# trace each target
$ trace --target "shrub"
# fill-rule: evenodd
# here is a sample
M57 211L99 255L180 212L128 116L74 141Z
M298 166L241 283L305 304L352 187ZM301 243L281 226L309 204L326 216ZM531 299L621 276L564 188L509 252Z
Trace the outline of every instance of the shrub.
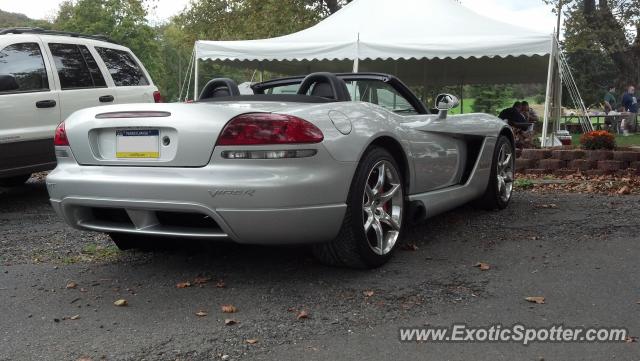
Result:
M611 150L615 149L615 136L607 131L593 131L582 135L580 139L580 143L584 149L592 150L596 150L603 149Z

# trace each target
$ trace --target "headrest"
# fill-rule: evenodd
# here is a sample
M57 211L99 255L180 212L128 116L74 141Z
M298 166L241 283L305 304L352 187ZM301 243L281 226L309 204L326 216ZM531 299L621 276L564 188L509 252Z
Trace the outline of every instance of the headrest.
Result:
M308 95L317 96L338 101L351 101L351 97L349 93L345 82L332 73L322 72L324 73L314 73L307 76L302 82L298 92L299 95ZM310 89L311 93L309 94Z
M202 91L200 95L199 100L203 100L207 99L225 97L235 96L239 96L240 92L238 87L236 83L232 80L227 78L220 78L209 81Z

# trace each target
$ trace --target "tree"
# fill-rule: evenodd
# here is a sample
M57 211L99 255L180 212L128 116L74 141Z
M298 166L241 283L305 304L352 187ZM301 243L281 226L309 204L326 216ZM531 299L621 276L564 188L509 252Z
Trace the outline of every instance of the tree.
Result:
M329 15L334 13L341 9L341 7L351 2L353 0L343 0L345 1L337 0L317 0L312 2L324 8L328 11Z
M143 0L81 0L73 1L67 0L61 4L56 18L53 25L54 29L91 34L104 34L119 43L129 47L144 64L154 80L161 79L164 75L164 69L160 54L160 46L154 29L147 24L146 16L148 12L147 5Z
M566 40L562 44L569 53L580 52L584 54L603 54L609 59L608 63L617 71L617 77L610 80L621 86L631 83L635 84L640 83L640 32L640 0L588 0L574 0L568 2L566 10L565 33ZM543 0L547 3L557 5L557 0ZM598 63L607 63L605 59L598 59Z
M29 26L36 27L50 28L51 24L44 20L37 20L31 19L24 15L23 14L7 12L0 10L0 28L19 27L25 27Z
M189 52L182 51L182 56L186 57L187 63L190 51L195 41L199 39L216 40L239 40L269 38L293 33L314 25L323 18L325 14L322 6L318 6L318 1L302 0L194 0L188 9L172 20L173 26L183 33L182 43L188 45ZM239 81L246 81L252 77L252 71L239 69L210 62L200 63L200 73L199 80L201 84L212 78L224 76Z
M507 105L506 103L512 97L513 91L511 87L506 85L479 85L475 86L469 86L468 89L472 98L476 98L472 108L474 112L477 112L495 114L503 107Z

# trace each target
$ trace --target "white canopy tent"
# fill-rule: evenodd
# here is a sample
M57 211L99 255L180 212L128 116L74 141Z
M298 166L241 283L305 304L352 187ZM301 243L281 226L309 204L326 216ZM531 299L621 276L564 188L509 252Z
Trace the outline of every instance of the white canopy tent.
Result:
M376 71L394 74L410 85L433 86L492 83L547 83L547 107L551 103L558 56L558 47L553 34L541 33L498 21L479 15L453 0L355 0L341 10L312 27L290 35L268 39L237 41L197 41L195 45L195 74L194 99L198 94L198 60L212 60L234 65L272 71L285 74L303 74L315 71ZM549 108L545 112L545 133L548 126Z

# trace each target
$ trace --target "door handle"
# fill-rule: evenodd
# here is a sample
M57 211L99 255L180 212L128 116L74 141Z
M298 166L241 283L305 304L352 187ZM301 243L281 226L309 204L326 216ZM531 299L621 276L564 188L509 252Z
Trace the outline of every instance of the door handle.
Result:
M55 100L42 100L44 101L40 101L36 102L36 107L39 108L52 108L56 106L56 104L57 104Z
M107 96L103 96L99 97L99 101L103 103L106 103L113 102L115 98L111 95L105 95Z

